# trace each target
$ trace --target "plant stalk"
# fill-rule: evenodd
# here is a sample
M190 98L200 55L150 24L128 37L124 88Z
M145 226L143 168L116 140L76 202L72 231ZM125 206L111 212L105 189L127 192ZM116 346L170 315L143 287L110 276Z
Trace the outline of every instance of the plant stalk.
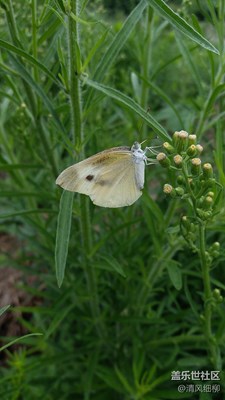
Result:
M221 366L220 361L219 350L212 332L212 306L213 296L211 287L210 274L210 263L207 259L206 252L206 222L199 219L196 208L196 199L194 194L191 188L188 178L188 174L185 162L183 168L183 173L185 178L186 184L191 197L192 205L198 225L199 235L199 251L198 251L201 264L203 282L204 290L204 332L206 340L208 344L208 353L212 364L215 368L219 370Z
M153 12L152 10L149 6L146 13L146 26L145 39L144 37L145 44L143 48L143 61L141 75L147 80L142 80L141 100L140 98L142 108L146 110L147 110L148 106L148 102L149 88L147 81L149 77L150 64L151 60L152 46L151 48L152 34L152 28ZM138 140L142 141L144 137L145 138L146 138L147 132L147 127L145 124L142 129L142 132L140 132L140 139Z
M78 16L79 4L79 0L71 0L67 2L68 24L68 52L70 92L71 124L72 141L76 149L80 150L83 140L82 106L81 93L81 88L79 78L79 71L80 53L79 49L80 45L79 34L79 27L77 21L71 17L70 12ZM86 277L88 290L88 294L90 301L90 306L96 329L100 337L102 333L99 322L100 314L95 270L91 264L89 256L92 248L92 242L90 214L88 199L85 195L80 195L80 207L81 213L80 224L83 252L83 265ZM80 153L84 158L84 149Z
M219 351L216 341L212 332L212 306L213 296L211 288L210 275L210 264L208 260L207 261L206 251L205 226L205 222L199 222L199 254L201 262L202 274L204 289L204 332L208 346L208 351L211 362L215 369L220 370L221 366L220 360Z

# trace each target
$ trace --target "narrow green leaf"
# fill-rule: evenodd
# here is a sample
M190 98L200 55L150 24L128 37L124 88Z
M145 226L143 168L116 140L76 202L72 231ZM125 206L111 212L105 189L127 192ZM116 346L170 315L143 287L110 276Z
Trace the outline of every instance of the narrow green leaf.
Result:
M218 85L209 93L209 94L207 99L204 104L204 106L199 118L198 125L196 128L196 133L199 139L202 135L204 131L204 126L209 118L211 111L211 109L215 103L218 97L225 94L225 84L223 83Z
M60 8L63 13L65 13L64 1L62 0L56 0L56 3Z
M5 98L7 98L11 100L11 102L15 102L19 107L21 104L17 98L16 99L15 95L11 95L5 92L0 90L0 97Z
M93 79L97 81L102 81L104 76L110 67L116 59L119 52L126 42L129 36L142 16L143 11L144 11L148 4L146 0L141 0L137 6L133 10L127 18L119 32L116 35L109 46L101 60L97 66L94 74ZM86 102L85 107L87 110L91 102L93 95L93 90L89 90L88 93Z
M160 15L168 21L180 32L204 48L208 50L217 54L219 54L219 51L206 39L199 33L181 17L176 13L162 0L148 0L149 5L157 11L158 11Z
M47 330L45 334L45 340L52 334L66 317L70 311L74 308L74 304L70 304L68 307L64 306L64 309L60 312L56 313L56 314Z
M39 197L45 199L54 199L55 197L53 193L52 194L46 191L47 192L39 191L18 191L11 189L13 190L1 190L0 193L0 198L3 197L19 197L23 198L28 197Z
M61 35L65 28L64 27L59 19L55 19L50 25L48 25L42 34L38 39L38 45L40 46L45 42L49 40L50 42L50 47L52 46L58 36L62 36ZM49 53L52 54L49 52L48 52L45 57L45 59L49 57Z
M145 221L148 227L149 233L152 238L152 239L154 246L154 253L156 257L160 257L161 253L161 247L160 236L155 232L158 232L159 228L159 226L163 233L163 229L164 225L163 217L159 215L162 214L156 203L149 195L146 190L144 188L143 193L142 200L144 204L143 210L144 216ZM155 214L156 211L156 216Z
M56 9L56 8L53 7L49 5L47 5L46 8L50 9L54 14L55 12L55 14L60 21L64 27L66 27L66 23L64 19L61 15Z
M171 142L171 139L167 133L164 129L153 117L131 98L119 91L110 87L101 84L95 81L90 80L88 79L84 79L84 82L88 85L94 88L99 91L123 104L129 109L139 115L155 132L161 139Z
M77 22L85 25L89 25L93 24L92 25L97 23L97 21L86 21L77 16L72 12L70 12L70 15L72 18L73 19Z
M19 169L36 169L41 170L39 169L43 166L40 164L8 164L0 164L0 170L9 171L11 171Z
M113 257L112 256L108 257L104 256L101 256L101 259L107 264L103 266L102 266L104 270L104 266L106 270L108 270L115 271L125 278L126 278L126 275L121 264ZM100 268L102 267L100 266L99 266Z
M41 63L32 56L20 48L17 47L1 39L0 40L0 48L2 48L20 56L27 60L30 64L37 67L41 70L53 81L60 87L61 87L60 83L47 67L45 67L45 65Z
M96 369L98 365L99 356L100 350L100 345L96 344L95 347L95 349L91 352L90 352L87 363L87 370L85 374L84 381L85 381L84 394L84 400L91 400L92 388L94 378L96 375Z
M74 193L67 191L63 191L60 202L56 238L55 256L56 272L56 276L59 288L61 286L64 278L67 257L68 251L70 232L71 226L72 213L73 201Z
M198 70L198 66L195 63L193 57L190 52L188 48L185 44L181 35L177 33L175 37L176 37L176 40L181 53L186 63L186 64L189 68L191 75L197 86L200 94L201 92L202 94L202 87L201 78L200 74Z
M89 63L98 49L105 40L107 35L108 35L108 30L106 30L96 43L91 49L84 62L83 61L82 71L85 71Z
M0 317L10 306L11 305L6 305L6 306L0 308Z
M182 287L182 276L180 268L176 265L178 264L172 260L170 260L167 265L167 269L169 274L170 279L172 283L177 290L180 290Z
M54 120L60 130L60 132L64 132L65 134L64 128L60 120L59 119L57 114L51 102L43 90L41 86L37 84L30 74L20 62L13 57L12 58L17 70L21 76L30 86L38 95L42 100L46 106L47 108L54 118Z
M216 87L215 88L209 96L207 101L205 111L204 109L204 114L203 119L207 119L206 118L209 114L213 105L214 105L218 97L225 94L225 84L223 83L221 84L220 84Z
M106 366L102 367L99 363L97 370L96 368L96 373L99 378L105 383L106 383L107 387L112 388L115 392L115 390L119 393L125 394L124 393L124 388L122 384L117 375L113 369Z
M184 292L187 299L191 308L193 313L198 320L199 316L199 311L197 307L197 305L192 297L192 294L188 287L187 280L186 276L185 278L184 276Z
M16 343L23 340L24 339L25 339L32 336L41 336L44 334L40 333L30 333L32 334L28 334L15 339L15 340L10 341L10 342L5 345L1 347L0 346L0 351L2 351L7 348Z
M41 209L33 209L18 211L10 211L6 213L0 214L0 219L3 219L10 218L23 215L36 214L40 214L45 213L50 214L54 214L56 213L55 210L49 209L39 208Z
M147 6L146 0L141 0L137 6L133 10L124 23L121 29L114 38L104 55L97 67L94 75L94 79L98 80L102 79L103 76L107 71L117 57L119 52L126 42L131 33L140 19L144 10Z
M126 390L127 392L131 394L133 393L133 389L129 382L128 381L125 375L123 375L123 374L117 366L115 366L115 370L116 374L123 386Z
M164 215L161 209L158 205L156 201L153 200L147 191L148 190L144 190L143 193L142 200L148 209L148 212L151 212L152 216L154 216L154 220L157 220L157 222L155 223L159 224L162 229L164 229ZM151 166L148 167L151 168Z
M175 106L173 101L171 100L170 99L164 91L160 89L160 87L156 85L151 81L142 76L140 76L140 80L141 78L150 88L154 90L156 94L160 96L171 108L174 112L182 128L184 126L184 122L183 122L179 112L177 111L176 106Z
M80 10L80 14L82 14L85 9L87 4L89 1L90 0L83 0L83 2L81 2Z

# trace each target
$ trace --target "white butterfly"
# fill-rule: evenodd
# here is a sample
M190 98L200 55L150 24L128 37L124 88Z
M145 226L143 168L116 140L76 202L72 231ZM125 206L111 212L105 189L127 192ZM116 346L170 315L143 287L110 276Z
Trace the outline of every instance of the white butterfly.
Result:
M105 150L71 166L61 172L56 181L56 184L61 186L63 189L74 192L78 192L89 196L95 205L103 207L115 208L120 207L132 205L142 194L142 190L144 185L144 179L145 165L154 163L154 160L147 157L146 154L147 150L154 152L151 147L146 147L143 151L140 144L136 141L131 148L127 147L116 147Z

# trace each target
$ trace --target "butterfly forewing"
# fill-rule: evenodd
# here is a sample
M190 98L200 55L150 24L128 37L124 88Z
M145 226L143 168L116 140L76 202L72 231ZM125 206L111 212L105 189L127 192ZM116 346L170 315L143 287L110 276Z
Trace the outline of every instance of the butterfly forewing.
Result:
M135 164L132 153L128 147L119 147L106 150L97 154L68 168L61 173L57 179L56 183L67 190L89 195L94 204L104 207L118 207L127 206L133 204L142 194L141 190L144 183L144 163Z

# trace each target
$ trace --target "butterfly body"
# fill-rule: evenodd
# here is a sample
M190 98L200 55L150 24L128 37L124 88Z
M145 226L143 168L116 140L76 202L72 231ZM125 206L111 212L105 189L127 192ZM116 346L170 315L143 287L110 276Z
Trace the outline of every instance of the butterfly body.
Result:
M69 167L62 172L57 179L56 183L66 190L77 192L88 195L96 206L115 208L132 205L142 195L142 191L144 184L144 179L145 165L148 159L145 154L147 149L142 150L140 144L135 142L131 148L123 146L109 149L96 154L88 158Z

